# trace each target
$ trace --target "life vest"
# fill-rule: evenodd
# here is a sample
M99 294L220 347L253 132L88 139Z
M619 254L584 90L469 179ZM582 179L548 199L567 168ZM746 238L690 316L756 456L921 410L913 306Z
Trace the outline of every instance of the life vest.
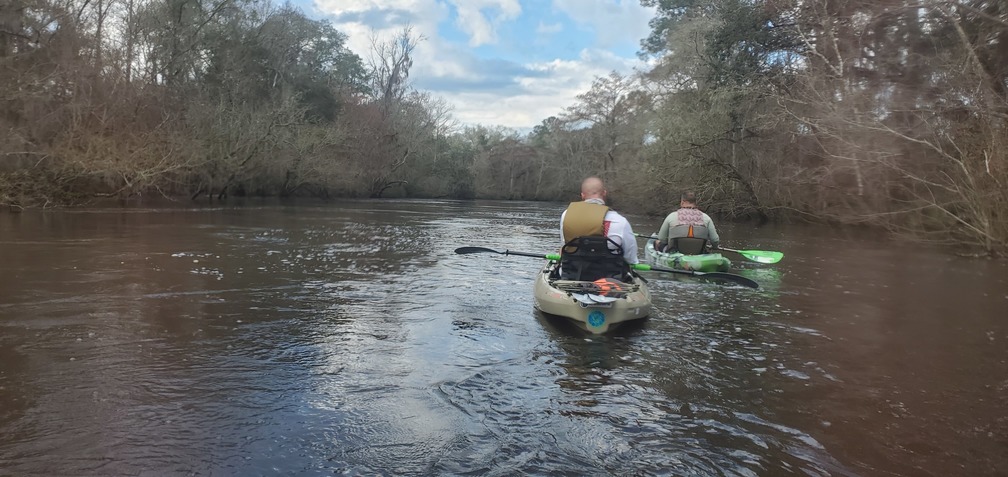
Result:
M587 202L572 202L568 207L564 216L563 229L563 234L566 240L570 240L577 237L586 236L604 236L607 232L604 221L605 214L609 211L608 206Z
M695 255L704 253L710 237L709 232L703 221L703 214L699 209L683 207L676 212L679 224L669 228L669 245L666 251L682 253L688 255Z

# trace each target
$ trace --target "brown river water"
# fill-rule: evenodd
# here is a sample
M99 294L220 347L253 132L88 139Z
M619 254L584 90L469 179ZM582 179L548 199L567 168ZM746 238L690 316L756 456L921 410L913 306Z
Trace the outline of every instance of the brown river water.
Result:
M541 259L493 254L455 255L459 245L550 254L558 245L558 217L565 203L382 200L378 201L195 203L0 213L0 475L462 475L889 476L1008 475L1008 264L872 237L862 231L719 223L725 247L784 251L779 264L757 265L732 254L735 272L759 281L760 290L649 274L656 312L647 320L598 338L533 310L530 290ZM638 232L653 233L662 218L628 215Z

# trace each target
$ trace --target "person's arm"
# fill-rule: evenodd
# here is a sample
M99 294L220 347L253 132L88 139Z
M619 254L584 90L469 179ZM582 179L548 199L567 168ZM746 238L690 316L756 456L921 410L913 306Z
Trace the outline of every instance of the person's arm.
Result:
M710 217L706 213L704 216L705 224L708 230L709 238L713 248L718 248L719 246L720 239L713 222Z
M666 217L661 226L657 236L659 241L663 242L667 242L669 233L671 215Z
M623 229L622 240L623 256L627 263L632 264L640 263L637 256L638 250L636 239L631 226L628 221Z
M672 215L671 213L670 215L666 217L662 224L658 233L658 238L656 239L655 246L656 250L659 250L660 245L668 242L668 238Z
M560 220L560 232L561 246L567 243L565 239L563 229L564 220L566 213L566 209L562 214Z

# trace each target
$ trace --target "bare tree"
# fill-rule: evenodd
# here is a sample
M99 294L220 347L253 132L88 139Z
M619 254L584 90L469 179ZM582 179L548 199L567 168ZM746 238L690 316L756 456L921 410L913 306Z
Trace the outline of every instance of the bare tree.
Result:
M391 187L406 184L405 179L396 176L416 151L416 144L409 140L407 131L410 121L406 98L411 88L408 81L410 68L413 64L412 54L422 37L412 34L412 26L406 26L390 40L383 42L372 35L372 48L367 64L372 81L372 92L377 108L378 116L373 115L371 107L360 110L369 119L360 124L367 125L368 133L363 140L367 142L358 147L362 162L367 165L363 173L370 185L369 196L380 197Z

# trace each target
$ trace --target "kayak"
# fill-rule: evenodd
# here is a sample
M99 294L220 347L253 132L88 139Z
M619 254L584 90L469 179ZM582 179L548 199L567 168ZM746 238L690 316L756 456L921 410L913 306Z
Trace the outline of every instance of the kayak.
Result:
M681 253L671 253L659 252L655 250L654 245L655 240L652 239L647 241L645 248L645 260L651 264L680 270L706 272L724 272L728 271L731 265L731 261L719 253L713 253L697 255L685 255Z
M645 282L640 278L635 276L630 284L613 279L602 279L595 281L561 280L553 274L559 262L549 261L537 276L534 285L534 307L544 313L568 318L584 329L595 334L602 334L627 321L646 318L651 312L651 296Z

